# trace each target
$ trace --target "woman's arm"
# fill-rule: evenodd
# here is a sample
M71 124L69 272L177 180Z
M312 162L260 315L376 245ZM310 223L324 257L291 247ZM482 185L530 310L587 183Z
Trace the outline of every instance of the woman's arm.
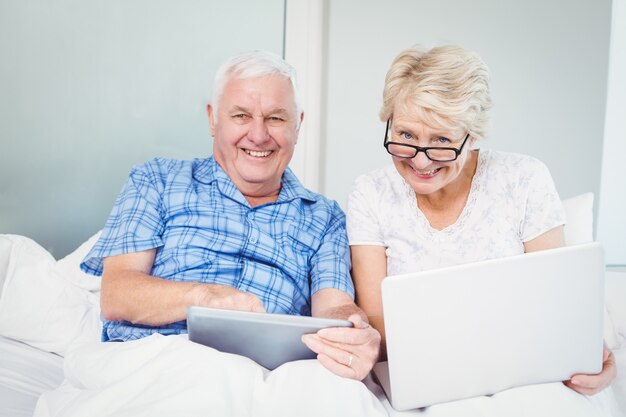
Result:
M544 250L556 248L565 246L564 234L563 225L556 227L529 241L524 242L524 246L525 252L531 252Z
M568 381L564 381L565 385L577 392L587 395L594 395L610 385L616 374L616 367L613 353L605 346L603 354L603 367L601 372L596 375L589 375L581 374L575 375ZM530 241L524 243L525 252L531 252L555 248L565 246L563 226L558 226Z
M316 317L324 317L348 320L354 324L353 328L336 327L323 329L314 334L308 334L302 337L302 341L312 350L318 354L317 358L323 366L339 376L361 380L367 376L379 358L380 336L378 332L368 324L364 313L354 302L349 294L334 288L323 288L312 295L312 315Z
M386 360L385 330L384 326L381 293L381 285L382 281L387 275L387 261L385 248L381 246L356 246L351 246L352 268L351 272L355 287L357 305L364 311L368 318L369 322L380 334L381 338L380 360Z

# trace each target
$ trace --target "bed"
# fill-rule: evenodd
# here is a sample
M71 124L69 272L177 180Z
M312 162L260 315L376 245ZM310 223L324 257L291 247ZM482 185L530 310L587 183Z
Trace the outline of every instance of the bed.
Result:
M189 342L183 337L151 337L136 344L99 343L101 328L99 317L99 279L83 273L77 266L97 238L96 234L72 253L58 261L40 245L25 236L0 235L0 416L31 416L37 406L37 415L91 416L98 415L178 415L182 405L203 398L211 415L333 415L452 416L551 415L620 415L618 408L626 411L626 271L607 271L605 340L615 353L619 373L610 390L593 397L581 397L572 403L573 409L551 409L541 399L547 395L572 395L558 384L537 394L533 386L510 390L492 396L407 412L395 412L382 391L369 376L364 384L332 377L314 361L295 362L271 372L262 369L248 359L220 353ZM587 195L565 201L568 220L566 239L571 244L591 240L591 197ZM510 406L525 396L532 396L536 409L515 410ZM90 388L91 384L107 387L99 393ZM228 406L216 407L211 398L219 399ZM122 360L119 353L120 345L126 345ZM236 391L227 381L236 381ZM193 359L192 364L179 358ZM90 399L80 403L77 398ZM230 396L232 401L222 401Z
M0 336L0 390L0 415L10 417L31 417L37 400L42 392L52 389L61 384L63 377L63 358L58 355L36 348L15 340Z

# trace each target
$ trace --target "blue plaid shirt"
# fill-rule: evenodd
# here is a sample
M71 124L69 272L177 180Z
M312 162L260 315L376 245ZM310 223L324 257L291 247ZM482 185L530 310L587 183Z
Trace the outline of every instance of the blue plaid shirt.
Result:
M354 288L349 274L350 262L345 226L345 216L338 204L304 188L288 168L283 175L282 186L277 202L252 208L224 171L212 158L186 161L158 158L132 169L126 184L118 197L100 238L81 264L82 271L101 276L104 257L158 248L151 274L168 280L224 284L259 296L268 312L298 315L311 315L311 295L322 288L336 288L354 297ZM153 333L174 334L186 332L186 321L155 327L123 322L104 321L103 340L131 340L147 336Z

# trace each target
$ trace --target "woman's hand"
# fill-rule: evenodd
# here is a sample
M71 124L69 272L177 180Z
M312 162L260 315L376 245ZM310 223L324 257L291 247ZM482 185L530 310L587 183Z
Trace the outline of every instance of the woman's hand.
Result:
M582 394L589 395L594 395L608 387L616 375L616 367L614 355L609 349L605 347L603 353L603 365L602 370L599 374L593 375L578 374L573 376L569 381L565 381L564 384L570 388Z
M347 319L354 324L353 328L336 327L323 329L314 334L309 334L302 337L303 342L312 350L318 354L318 359L322 365L332 372L343 377L361 380L365 378L371 370L378 359L381 337L378 331L372 327L358 314L353 314Z

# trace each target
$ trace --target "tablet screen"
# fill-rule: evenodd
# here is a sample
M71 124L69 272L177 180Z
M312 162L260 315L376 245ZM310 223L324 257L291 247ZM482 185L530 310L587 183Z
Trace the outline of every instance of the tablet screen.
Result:
M302 334L315 333L322 328L331 327L353 327L351 321L314 317L277 314L248 312L193 306L188 308L187 321L190 340L216 349L223 352L238 354L248 357L266 368L271 370L287 362L296 360L316 358L316 353L310 350L301 340Z

